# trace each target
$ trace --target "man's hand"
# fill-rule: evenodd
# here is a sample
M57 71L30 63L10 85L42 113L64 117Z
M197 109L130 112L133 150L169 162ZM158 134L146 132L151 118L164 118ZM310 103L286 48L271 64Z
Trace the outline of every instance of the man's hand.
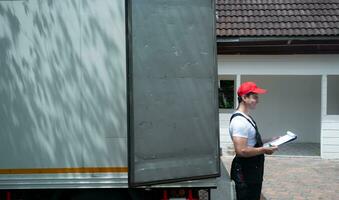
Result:
M278 147L277 146L273 146L271 147L263 147L265 155L266 154L271 155L276 151L278 150Z

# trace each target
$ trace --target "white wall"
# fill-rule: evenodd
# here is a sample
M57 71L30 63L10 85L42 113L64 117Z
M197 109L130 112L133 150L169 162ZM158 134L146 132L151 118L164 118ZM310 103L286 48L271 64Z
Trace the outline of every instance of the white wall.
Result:
M221 75L232 74L230 75L241 74L273 75L304 75L339 74L339 55L218 55L218 74Z
M339 85L335 83L336 81L332 82L330 77L324 75L322 78L322 113L321 136L321 157L331 159L339 159L339 115L330 115L327 112L327 107L329 106L336 106L333 104L337 103L338 105L338 101L334 101L328 98L336 98L336 94L334 97L331 93L336 92L336 86ZM330 110L333 110L333 107L331 107ZM330 101L329 105L326 104Z
M324 158L332 159L333 158L338 159L339 157L339 116L324 116L322 122L322 132L321 153L321 157Z
M230 137L229 132L229 122L231 114L229 113L221 113L219 114L220 130L220 145L222 149L223 152L227 152L227 150L229 147L233 147L233 144Z

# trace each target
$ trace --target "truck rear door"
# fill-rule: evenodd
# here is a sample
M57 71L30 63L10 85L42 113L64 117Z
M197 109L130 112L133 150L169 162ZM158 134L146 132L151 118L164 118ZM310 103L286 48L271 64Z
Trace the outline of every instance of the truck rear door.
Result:
M217 77L214 0L128 0L128 80L129 102L129 182L130 186L139 186L214 177L219 176L219 133L217 95Z

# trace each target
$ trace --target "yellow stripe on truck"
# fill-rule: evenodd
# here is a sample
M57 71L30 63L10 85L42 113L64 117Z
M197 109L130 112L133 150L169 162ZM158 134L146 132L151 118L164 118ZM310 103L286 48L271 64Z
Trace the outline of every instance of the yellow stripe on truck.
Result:
M23 169L0 169L0 174L50 174L69 173L127 173L128 171L128 167L86 167L82 168L43 168Z

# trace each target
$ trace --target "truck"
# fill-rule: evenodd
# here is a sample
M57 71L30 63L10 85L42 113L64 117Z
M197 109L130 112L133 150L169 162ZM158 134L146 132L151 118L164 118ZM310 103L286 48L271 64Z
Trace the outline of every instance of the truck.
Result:
M0 138L0 199L126 199L210 199L211 188L215 188L220 169L218 101L215 22L215 0L48 0L22 0L6 1L0 0Z

